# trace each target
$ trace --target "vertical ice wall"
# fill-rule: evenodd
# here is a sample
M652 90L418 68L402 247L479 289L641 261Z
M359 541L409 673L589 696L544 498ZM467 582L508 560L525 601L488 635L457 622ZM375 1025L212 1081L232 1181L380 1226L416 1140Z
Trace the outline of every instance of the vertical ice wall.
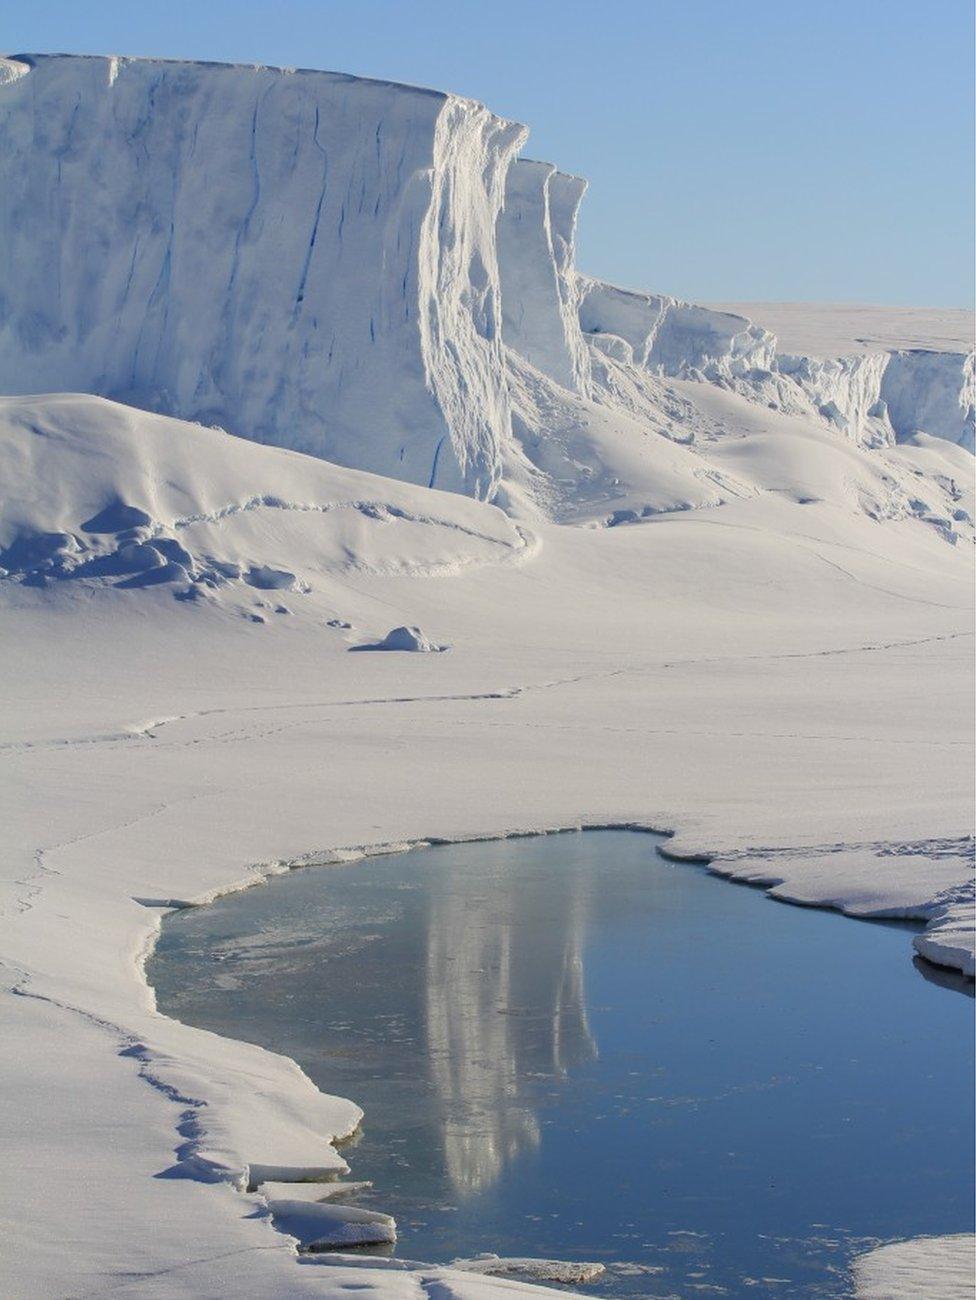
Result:
M496 478L509 417L499 334L499 284L494 240L507 166L526 132L475 104L446 94L326 73L105 58L23 56L5 62L0 94L0 391L13 392L77 389L111 396L386 474L485 496Z
M973 446L973 361L959 354L901 352L832 359L776 356L774 335L741 316L587 280L574 270L574 230L585 183L547 164L514 158L527 132L470 101L442 93L328 73L97 57L22 56L0 61L0 393L86 390L402 479L488 498L495 491L511 426L508 362L519 354L556 384L613 406L619 390L601 388L589 363L595 347L654 375L708 379L760 402L826 419L858 441L874 445L921 431ZM539 416L539 436L562 435L550 407Z
M769 369L773 363L775 340L770 332L735 314L703 308L662 295L634 292L591 279L581 281L580 316L582 328L599 347L625 357L634 364L663 375L680 376L696 370L708 377L740 375L755 369Z
M733 313L702 307L659 295L633 292L580 276L579 320L588 342L619 361L664 376L705 379L734 387L743 395L772 406L800 413L815 413L861 444L874 445L907 439L920 430L972 449L974 444L974 354L923 351L886 351L828 358L776 353L776 337L763 327Z
M896 437L903 440L918 431L924 431L960 444L971 451L976 450L976 358L974 354L944 353L920 350L892 352L884 371L880 385L879 396Z
M549 163L518 159L508 171L504 209L498 220L498 260L500 269L505 342L538 369L572 391L587 392L589 380L588 353L580 330L578 280L574 265L574 241L577 212L587 184L581 178L560 173Z

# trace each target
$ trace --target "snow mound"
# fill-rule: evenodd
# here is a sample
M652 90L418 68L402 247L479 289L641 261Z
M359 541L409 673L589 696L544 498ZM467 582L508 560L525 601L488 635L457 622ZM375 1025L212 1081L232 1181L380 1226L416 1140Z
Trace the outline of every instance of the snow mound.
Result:
M352 650L367 651L395 651L429 653L438 653L447 650L448 646L433 643L417 626L402 626L392 629L380 642L351 647Z
M235 439L219 431L137 411L95 397L63 395L28 399L0 398L0 472L6 489L0 505L0 578L31 587L110 585L123 590L163 587L177 594L243 601L257 592L305 594L332 575L354 572L451 575L469 567L521 560L529 546L527 538L499 509L453 494L434 491L333 466L324 461Z

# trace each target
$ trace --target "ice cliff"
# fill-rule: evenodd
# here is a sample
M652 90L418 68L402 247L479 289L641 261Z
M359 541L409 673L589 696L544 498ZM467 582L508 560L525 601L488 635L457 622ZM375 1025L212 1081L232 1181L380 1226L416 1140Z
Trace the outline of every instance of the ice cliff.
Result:
M531 461L527 492L542 501L557 464L561 482L617 483L615 455L584 467L562 451L583 417L574 402L621 411L657 434L670 422L660 379L698 380L728 388L764 406L813 418L865 446L888 445L925 433L973 447L973 362L964 354L915 350L828 359L778 354L774 334L740 315L617 288L577 274L574 264L574 224L586 183L545 163L516 158L527 131L458 96L331 73L100 57L18 55L0 63L0 393L82 390L319 456L343 465L499 501L501 477L519 456Z
M865 447L903 442L921 431L974 449L974 353L929 351L925 349L889 350L826 359L778 352L775 335L741 315L685 303L665 296L637 293L580 277L580 323L592 346L616 360L661 376L701 379L732 388L765 405L791 414L817 415Z
M574 267L574 242L577 213L587 185L581 178L560 173L551 164L519 158L508 170L504 208L499 218L497 236L502 290L503 334L505 343L539 370L570 390L584 392L589 388L589 358L579 321L580 278Z
M492 489L509 417L501 354L495 224L503 201L506 170L526 131L457 96L333 74L116 58L21 56L8 61L0 95L0 243L3 268L0 304L0 386L5 392L77 389L110 396L362 468L485 497Z

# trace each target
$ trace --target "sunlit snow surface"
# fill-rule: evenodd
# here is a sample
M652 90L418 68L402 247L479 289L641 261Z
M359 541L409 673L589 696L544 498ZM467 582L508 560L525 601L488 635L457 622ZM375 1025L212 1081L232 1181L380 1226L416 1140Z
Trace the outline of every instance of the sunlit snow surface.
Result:
M879 1240L969 1227L973 1137L971 997L947 992L904 961L904 931L771 904L752 891L731 889L693 865L668 863L655 853L656 837L619 831L424 849L343 867L312 868L168 920L148 972L163 1010L184 1020L294 1056L324 1090L356 1097L365 1109L364 1137L344 1152L355 1177L374 1181L368 1204L393 1213L399 1226L398 1255L442 1261L483 1252L599 1261L608 1267L598 1292L646 1296L693 1294L697 1282L735 1296L754 1286L785 1296L847 1295L849 1258ZM925 1045L934 1038L943 1045L936 1064Z

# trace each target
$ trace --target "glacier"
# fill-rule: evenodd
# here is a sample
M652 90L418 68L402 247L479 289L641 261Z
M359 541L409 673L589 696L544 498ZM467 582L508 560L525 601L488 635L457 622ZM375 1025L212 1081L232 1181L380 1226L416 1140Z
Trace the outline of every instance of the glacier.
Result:
M619 393L601 382L605 355L633 373L722 383L764 405L831 423L863 445L889 445L925 432L973 449L974 383L972 354L914 349L826 359L778 353L774 333L740 315L599 283L575 269L574 230L585 182L519 155L528 131L459 96L328 73L97 57L19 55L5 61L0 103L4 148L0 163L0 392L86 391L376 473L492 500L519 444L508 371L525 363L572 394L614 404Z
M503 200L505 169L526 131L459 97L330 74L102 58L23 57L7 61L9 79L0 89L4 150L0 234L5 279L0 312L0 383L5 391L86 390L375 471L485 497L491 493L508 412L500 365L499 292L493 229Z
M332 1178L347 1169L340 1147L362 1118L353 1101L323 1096L288 1058L191 1029L158 1014L142 968L163 914L279 873L417 844L602 824L673 831L669 851L788 901L925 924L905 952L971 974L974 955L971 789L973 450L972 315L848 307L707 305L605 284L577 269L574 240L585 181L525 155L526 129L461 96L332 73L110 57L13 54L0 62L0 619L4 849L0 859L2 1086L19 1104L1 1139L10 1175L0 1194L11 1249L4 1294L27 1300L72 1289L140 1296L376 1293L478 1300L529 1287L442 1266L297 1256L295 1240L276 1230L261 1184ZM450 653L350 653L388 641ZM756 936L776 918L757 896Z

